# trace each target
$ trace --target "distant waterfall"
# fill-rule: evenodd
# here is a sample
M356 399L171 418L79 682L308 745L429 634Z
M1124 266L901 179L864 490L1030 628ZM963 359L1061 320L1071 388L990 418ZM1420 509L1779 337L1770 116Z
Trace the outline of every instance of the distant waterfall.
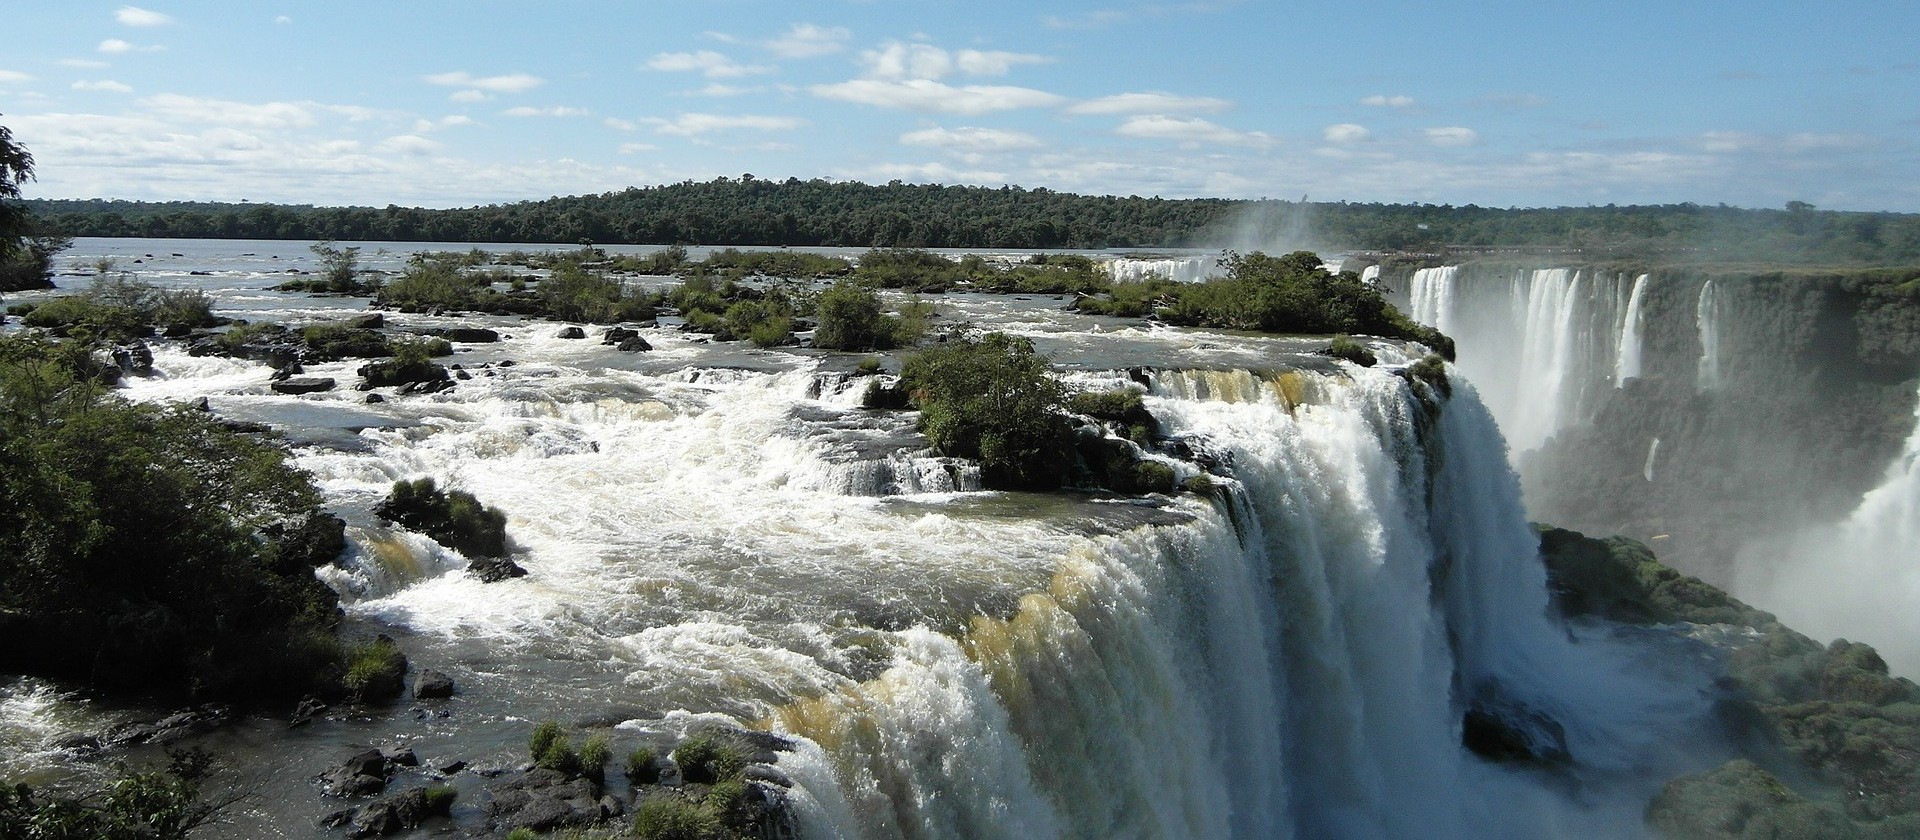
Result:
M1721 352L1720 319L1720 306L1714 281L1710 279L1702 287L1696 307L1696 320L1701 351L1697 372L1697 387L1704 391L1718 389L1722 383Z
M1191 258L1117 258L1106 263L1108 274L1116 281L1135 281L1157 276L1179 283L1197 283L1202 282L1218 273L1218 260L1213 257L1195 257Z
M1566 400L1563 393L1575 362L1575 315L1580 302L1582 272L1566 269L1547 269L1533 272L1527 296L1521 354L1521 381L1536 389L1536 396L1519 401L1519 410L1506 430L1510 444L1521 451L1538 447L1560 427Z
M1459 270L1459 266L1442 266L1416 270L1411 280L1412 318L1417 322L1434 327L1452 336L1454 297L1454 283Z
M1916 564L1916 547L1920 547L1920 410L1917 406L1914 427L1898 456L1889 464L1880 484L1865 494L1851 515L1839 525L1802 536L1783 557L1744 558L1737 587L1741 595L1767 605L1784 621L1818 639L1844 637L1873 644L1897 675L1920 679L1920 615L1913 606L1920 603L1920 564Z
M1378 285L1381 273L1381 266L1377 264L1367 266L1361 271L1360 278L1364 283L1370 285Z
M1643 298L1650 275L1641 273L1634 282L1620 330L1614 377L1616 387L1624 387L1626 380L1641 376L1643 317L1641 311Z
M1100 538L1068 553L1048 586L1003 615L979 615L954 639L919 628L900 633L893 666L875 681L781 707L773 718L781 728L807 739L795 760L780 762L799 783L807 836L859 838L1533 838L1575 826L1603 836L1638 836L1645 791L1610 801L1603 784L1572 797L1470 755L1460 744L1460 720L1467 707L1490 709L1524 731L1552 719L1577 767L1622 778L1659 778L1642 764L1698 723L1700 685L1661 689L1645 666L1603 640L1576 643L1549 616L1543 570L1496 427L1464 379L1427 432L1422 406L1397 377L1369 373L1350 383L1311 375L1223 371L1155 373L1146 402L1163 424L1234 465L1216 502L1181 504L1194 521Z

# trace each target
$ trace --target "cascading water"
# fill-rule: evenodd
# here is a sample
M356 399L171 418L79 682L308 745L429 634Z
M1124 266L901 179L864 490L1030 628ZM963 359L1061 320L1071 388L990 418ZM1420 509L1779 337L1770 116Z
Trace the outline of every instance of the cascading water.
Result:
M1105 263L1109 274L1114 281L1135 281L1157 276L1179 283L1200 283L1218 273L1219 265L1215 257L1194 257L1190 258L1116 258Z
M1411 317L1418 322L1435 327L1452 336L1454 296L1454 282L1459 270L1459 266L1443 266L1416 270L1411 278L1410 291L1412 303Z
M1736 587L1742 597L1773 606L1783 621L1817 638L1845 637L1874 644L1895 674L1920 679L1920 615L1913 606L1920 603L1920 566L1915 563L1916 546L1920 546L1920 411L1917 407L1914 428L1899 455L1890 464L1880 485L1867 493L1852 513L1841 523L1799 535L1786 550L1754 549L1742 561Z
M1369 285L1376 285L1380 282L1381 272L1381 266L1377 264L1369 265L1362 269L1360 276L1361 281Z
M1715 390L1721 387L1721 370L1720 308L1715 282L1710 279L1702 285L1696 307L1696 321L1701 353L1698 364L1696 384L1699 390L1706 391Z
M1642 273L1635 279L1621 326L1614 375L1615 387L1624 387L1627 380L1641 375L1643 317L1641 308L1650 275Z

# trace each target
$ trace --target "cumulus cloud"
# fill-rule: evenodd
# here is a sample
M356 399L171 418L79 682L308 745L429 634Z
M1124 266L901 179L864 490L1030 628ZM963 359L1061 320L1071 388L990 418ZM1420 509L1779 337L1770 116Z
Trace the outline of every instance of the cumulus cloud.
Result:
M476 121L464 115L450 115L437 120L421 119L415 121L414 128L414 133L423 134L433 131L449 128L476 125Z
M1053 62L1053 58L1035 54L965 49L953 52L928 44L891 41L874 50L863 51L861 58L868 78L892 80L939 80L957 71L974 76L1005 76L1014 66Z
M1242 132L1198 118L1175 117L1164 115L1141 115L1131 117L1116 129L1116 133L1125 136L1152 139L1172 140L1184 143L1204 143L1255 147L1269 145L1273 139L1263 132Z
M123 25L135 27L155 27L168 25L175 22L173 18L165 14L128 5L124 5L115 11L115 19Z
M702 50L693 52L669 53L659 53L649 59L646 66L654 70L669 72L698 72L711 79L734 78L771 72L773 68L764 66L741 64L718 52Z
M451 72L427 75L423 79L432 84L444 86L465 88L496 93L521 93L542 85L545 80L528 74L521 73L484 77L476 77L464 71Z
M621 144L618 148L619 153L627 155L653 151L657 151L658 147L651 144L630 142Z
M74 82L71 86L73 90L105 92L125 94L132 93L134 89L130 86L114 80L101 80L93 81L83 80ZM0 74L0 81L4 81L4 76Z
M476 103L488 101L492 98L483 91L470 89L455 92L449 95L449 101L463 103Z
M1008 74L1013 66L1022 65L1051 63L1054 59L1048 56L1002 51L983 51L964 49L954 54L955 64L961 71L970 75L981 75L1000 76Z
M1404 95L1374 95L1360 99L1360 104L1372 107L1383 107L1399 109L1410 108L1417 104L1414 98Z
M155 52L164 50L164 46L156 45L138 46L122 39L111 38L101 41L96 49L100 52L110 54L125 54L139 52Z
M721 115L697 113L685 113L672 120L652 119L646 121L655 126L656 133L692 137L720 131L739 130L768 131L790 130L804 125L806 121L793 117L752 115Z
M796 23L784 34L766 42L764 47L780 58L797 59L812 58L840 52L845 48L845 42L851 38L851 31L841 27L823 27L808 23Z
M286 15L280 15L275 18L274 22L278 25L288 25L292 23L292 18Z
M62 59L57 62L60 66L83 69L103 69L112 66L109 62L87 59Z
M586 116L590 113L585 109L562 106L546 108L538 108L526 106L520 106L505 110L501 113L506 116L523 118L534 117L567 117Z
M1076 103L1067 109L1070 113L1099 115L1128 114L1213 113L1229 109L1233 103L1223 99L1207 97L1189 97L1160 92L1133 92L1107 96Z
M22 72L7 70L0 70L0 84L15 84L24 83L33 80L32 76Z
M975 127L964 127L953 129L936 127L902 134L900 142L907 145L933 147L968 152L997 152L1040 147L1042 143L1038 138L1021 132Z
M848 173L858 180L885 181L897 179L906 181L924 183L962 183L982 185L994 185L1012 183L1008 173L996 171L976 170L956 170L944 164L943 163L910 164L900 163L882 164L864 172Z
M1451 126L1427 128L1423 130L1424 137L1429 144L1441 147L1461 147L1473 145L1479 141L1479 135L1475 130L1465 127Z
M1034 89L1010 86L973 86L955 87L927 79L900 80L860 79L837 84L817 85L809 89L814 95L822 98L883 107L974 116L994 111L1053 106L1065 101L1063 97Z
M442 148L441 143L416 135L400 135L387 138L376 147L379 151L396 154L411 155L428 155Z
M237 126L255 129L281 129L313 126L317 121L309 107L290 102L273 102L254 104L174 94L161 94L140 100L141 105L156 113L177 120L208 125Z
M634 122L614 117L607 117L602 121L605 126L618 130L630 132L638 130L639 126Z
M759 92L766 88L755 86L744 87L715 82L693 91L688 91L685 95L692 95L714 97L728 97L739 96Z
M1327 126L1323 131L1323 137L1327 142L1337 144L1348 144L1362 142L1371 138L1371 132L1363 126L1355 124L1336 124Z

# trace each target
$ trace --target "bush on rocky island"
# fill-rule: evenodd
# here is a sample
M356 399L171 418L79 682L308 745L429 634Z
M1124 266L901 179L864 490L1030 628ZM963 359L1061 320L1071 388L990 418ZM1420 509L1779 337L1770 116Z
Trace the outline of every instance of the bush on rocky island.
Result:
M461 490L442 491L431 477L411 481L397 481L388 497L375 508L374 513L382 518L427 535L435 540L472 558L498 558L507 555L505 532L506 515L497 508L482 505L474 496Z
M903 364L902 383L920 412L919 427L942 454L979 460L985 485L1000 488L1045 489L1060 487L1071 466L1071 430L1062 412L1067 398L1065 388L1048 373L1048 361L1035 352L1030 340L991 332L979 338L960 336L908 358Z

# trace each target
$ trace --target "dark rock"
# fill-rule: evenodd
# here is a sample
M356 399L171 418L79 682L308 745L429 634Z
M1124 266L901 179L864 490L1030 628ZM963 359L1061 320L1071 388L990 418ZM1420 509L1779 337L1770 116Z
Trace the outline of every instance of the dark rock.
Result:
M625 352L648 351L653 350L653 346L642 337L634 336L621 341L615 349Z
M145 342L136 341L123 346L117 346L113 349L112 354L116 364L127 373L140 376L150 376L153 372L153 355L151 349Z
M460 370L455 373L455 378L462 381L472 380L472 375L468 372L464 370Z
M437 766L436 770L443 775L452 775L460 772L468 767L468 762L460 759Z
M582 339L586 338L586 333L582 328L575 326L570 326L562 329L557 335L558 338L565 339Z
M514 360L510 359L500 360L497 364L500 367L511 367L517 364Z
M385 327L384 313L374 312L353 317L346 322L347 326L354 329L377 330Z
M330 377L296 377L272 383L271 389L279 393L296 395L329 391L336 387L336 380Z
M544 832L563 827L589 825L603 818L601 795L594 784L585 778L573 777L555 770L533 769L513 780L493 788L491 801L486 805L491 824L503 831L524 828Z
M452 696L455 689L454 681L444 673L429 669L423 669L417 675L412 688L413 696L417 699L444 699Z
M456 385L452 379L440 379L427 381L405 383L396 392L403 395L414 394L431 394L450 389Z
M387 400L383 395L376 393L368 393L362 401L367 404L374 404L383 403Z
M289 727L298 727L310 722L313 718L325 712L329 707L318 699L310 696L303 699L297 704L289 723Z
M751 764L745 769L743 776L747 781L761 782L784 788L791 788L794 784L793 780L786 774L774 766L766 764Z
M603 334L601 344L616 345L630 338L636 338L639 334L637 330L617 326L608 328Z
M514 578L524 577L528 574L525 569L507 558L483 558L471 561L466 572L484 583L494 583Z
M407 829L419 828L432 813L426 791L422 788L415 788L361 807L355 814L351 823L353 831L351 836L357 838L391 835Z
M449 381L446 369L437 363L427 362L403 363L397 360L388 360L366 364L360 367L356 373L364 379L363 384L368 387L376 387L420 383Z
M166 327L161 333L163 337L175 339L186 337L192 334L193 328L184 324L176 324Z
M490 329L467 327L446 328L439 336L453 342L470 343L494 343L500 340L499 334L494 330Z
M417 767L421 764L414 751L409 748L396 747L380 750L381 754L389 765L397 767Z
M50 748L74 754L81 757L90 757L98 754L103 749L103 745L99 737L88 733L71 733L53 740L49 744Z
M624 815L624 804L616 797L609 795L604 795L598 801L601 819L609 819Z
M1543 714L1515 703L1483 700L1471 705L1463 717L1462 744L1474 753L1495 762L1518 762L1560 764L1571 761L1563 726Z

